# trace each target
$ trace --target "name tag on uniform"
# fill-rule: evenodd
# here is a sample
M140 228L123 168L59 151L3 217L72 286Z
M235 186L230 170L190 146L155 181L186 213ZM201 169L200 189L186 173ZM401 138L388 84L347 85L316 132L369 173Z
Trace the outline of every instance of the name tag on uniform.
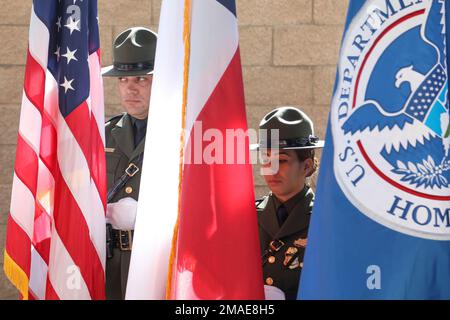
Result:
M111 153L115 151L115 148L105 148L105 152L107 152Z

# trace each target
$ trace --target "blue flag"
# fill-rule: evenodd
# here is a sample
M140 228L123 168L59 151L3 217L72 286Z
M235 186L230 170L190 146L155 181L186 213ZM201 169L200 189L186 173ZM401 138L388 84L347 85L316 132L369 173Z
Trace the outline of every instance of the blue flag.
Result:
M351 0L342 42L325 146L321 164L315 205L312 218L298 297L302 299L450 299L450 155L447 46L449 42L445 0Z

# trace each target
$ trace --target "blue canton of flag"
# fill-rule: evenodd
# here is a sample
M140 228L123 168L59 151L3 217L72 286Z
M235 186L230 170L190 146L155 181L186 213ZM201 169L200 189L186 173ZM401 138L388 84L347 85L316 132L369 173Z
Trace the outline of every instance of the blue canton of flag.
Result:
M447 52L449 21L445 0L375 0L359 1L351 0L341 48L324 152L322 159L315 205L312 218L298 297L302 299L450 299L450 170L449 147L448 59Z
M90 73L88 61L88 57L99 49L99 40L97 10L97 1L85 0L59 0L56 6L54 1L40 1L34 3L34 9L37 15L46 26L50 32L48 59L48 69L57 80L59 85L59 104L61 112L64 117L68 115L88 98L90 85Z

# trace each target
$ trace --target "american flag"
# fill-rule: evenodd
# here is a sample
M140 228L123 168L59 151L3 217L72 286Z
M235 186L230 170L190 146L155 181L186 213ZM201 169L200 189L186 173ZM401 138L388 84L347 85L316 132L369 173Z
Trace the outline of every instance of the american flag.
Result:
M435 103L438 103L438 107L443 108L442 103L437 102L437 96L446 83L446 75L445 71L441 65L438 65L434 68L433 68L415 91L407 106L405 112L412 117L413 117L422 122L426 122L426 118L431 115ZM441 100L445 102L444 92L442 92Z
M104 107L100 60L97 0L34 0L31 13L28 50L14 174L10 212L8 220L4 264L4 269L7 276L18 289L23 299L104 299L106 181L104 147Z

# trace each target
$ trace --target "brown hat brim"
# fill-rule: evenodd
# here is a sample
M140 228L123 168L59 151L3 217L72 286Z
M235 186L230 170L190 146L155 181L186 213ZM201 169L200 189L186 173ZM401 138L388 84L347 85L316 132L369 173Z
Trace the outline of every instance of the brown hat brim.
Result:
M111 66L103 67L102 70L102 76L107 77L118 77L135 76L148 75L153 74L153 69L134 70L130 70L126 71L116 69L113 65L109 65Z

